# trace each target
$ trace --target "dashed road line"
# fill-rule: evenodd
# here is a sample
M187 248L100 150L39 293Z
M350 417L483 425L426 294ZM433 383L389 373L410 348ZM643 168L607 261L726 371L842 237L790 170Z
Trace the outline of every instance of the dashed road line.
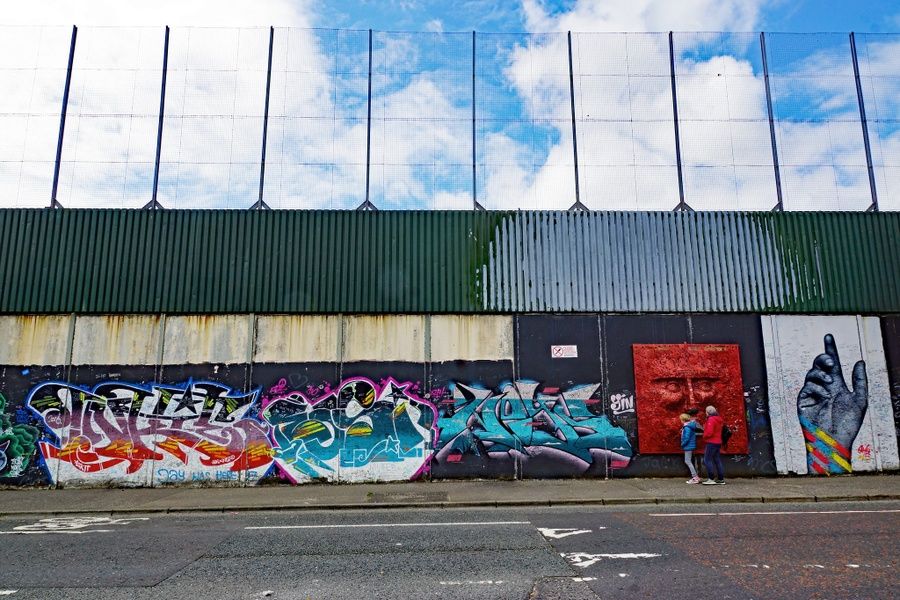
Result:
M249 526L243 528L246 530L298 529L328 529L361 528L406 527L441 527L464 526L495 526L518 525L531 525L531 521L491 521L487 522L429 522L407 523L375 523L353 524L332 524L310 525L282 525L260 526Z

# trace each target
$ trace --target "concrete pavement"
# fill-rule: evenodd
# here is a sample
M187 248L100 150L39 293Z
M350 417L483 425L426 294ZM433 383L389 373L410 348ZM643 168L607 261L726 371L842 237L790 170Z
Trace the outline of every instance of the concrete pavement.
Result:
M900 475L879 474L832 477L789 477L729 480L725 486L686 485L684 479L539 480L496 481L456 480L404 483L239 487L227 488L47 489L0 489L0 516L21 515L49 515L83 513L145 513L164 512L353 509L428 507L475 507L692 503L863 501L872 500L900 500Z

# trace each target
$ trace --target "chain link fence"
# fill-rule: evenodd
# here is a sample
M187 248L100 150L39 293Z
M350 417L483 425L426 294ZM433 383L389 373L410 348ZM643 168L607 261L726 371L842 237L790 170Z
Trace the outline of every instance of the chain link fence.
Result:
M0 206L335 209L817 210L900 210L900 34L621 33L483 34L268 28L202 28L0 27L0 198Z

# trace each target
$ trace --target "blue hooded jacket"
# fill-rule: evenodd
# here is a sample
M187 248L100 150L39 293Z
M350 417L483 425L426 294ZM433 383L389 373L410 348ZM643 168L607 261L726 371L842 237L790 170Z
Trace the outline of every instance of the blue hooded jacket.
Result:
M702 428L697 421L692 420L684 424L681 431L681 448L685 451L691 451L696 449L697 445L697 433L702 432Z

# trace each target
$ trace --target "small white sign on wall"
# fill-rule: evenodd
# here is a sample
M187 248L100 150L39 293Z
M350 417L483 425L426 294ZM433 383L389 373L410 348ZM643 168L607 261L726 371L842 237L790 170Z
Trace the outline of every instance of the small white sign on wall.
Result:
M551 345L551 358L578 358L578 350L577 345Z

